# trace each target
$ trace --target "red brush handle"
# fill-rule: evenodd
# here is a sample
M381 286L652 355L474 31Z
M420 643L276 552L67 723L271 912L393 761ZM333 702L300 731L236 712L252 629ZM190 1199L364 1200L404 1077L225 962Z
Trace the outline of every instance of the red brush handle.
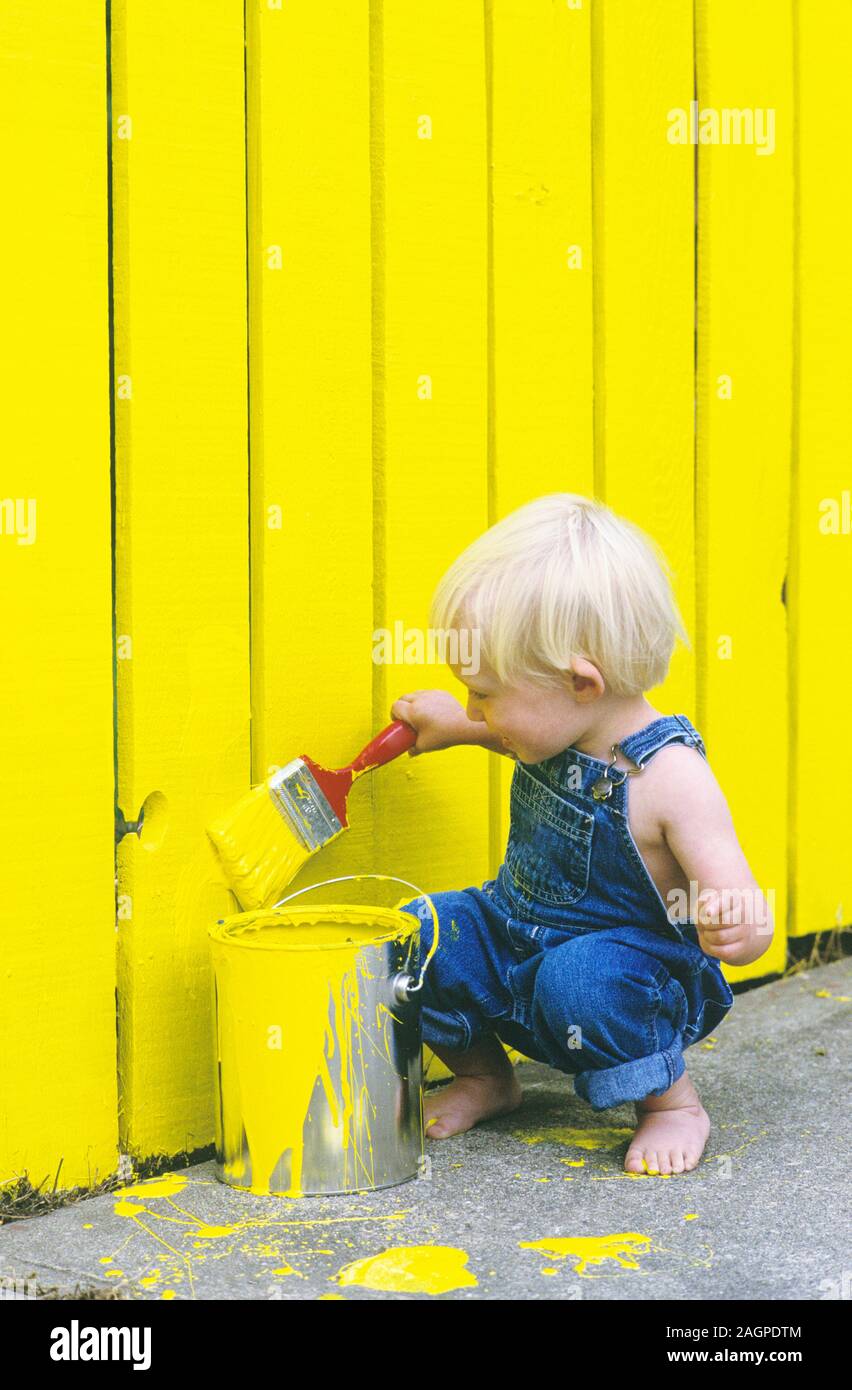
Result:
M373 738L349 766L353 773L386 764L411 748L417 741L417 731L409 725L401 721L394 721Z

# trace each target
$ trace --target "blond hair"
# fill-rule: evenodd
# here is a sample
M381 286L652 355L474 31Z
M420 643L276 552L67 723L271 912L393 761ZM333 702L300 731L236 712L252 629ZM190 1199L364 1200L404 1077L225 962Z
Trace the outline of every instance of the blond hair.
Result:
M440 579L432 601L429 621L432 629L478 628L480 653L502 684L558 685L574 656L583 656L599 668L611 692L622 695L640 694L664 681L677 637L690 644L672 592L669 567L663 554L651 537L598 501L580 494L555 493L533 500L500 520L467 547Z

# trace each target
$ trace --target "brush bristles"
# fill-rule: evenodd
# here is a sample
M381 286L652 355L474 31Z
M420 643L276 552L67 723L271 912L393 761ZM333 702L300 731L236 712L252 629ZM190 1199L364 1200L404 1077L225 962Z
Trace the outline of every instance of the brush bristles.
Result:
M314 851L309 850L299 843L273 803L267 783L254 787L227 815L206 829L217 853L227 880L244 910L255 910L272 904Z

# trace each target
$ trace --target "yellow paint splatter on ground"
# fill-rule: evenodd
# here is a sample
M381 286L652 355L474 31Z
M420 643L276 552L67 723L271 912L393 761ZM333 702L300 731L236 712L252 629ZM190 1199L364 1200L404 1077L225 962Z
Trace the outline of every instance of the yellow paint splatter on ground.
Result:
M342 1286L354 1285L387 1292L423 1293L435 1295L477 1285L477 1279L466 1267L469 1254L460 1248L447 1246L404 1246L387 1250L378 1255L355 1261L341 1270L337 1278Z
M143 1180L132 1185L116 1190L113 1194L114 1198L119 1199L136 1196L148 1198L173 1196L182 1191L186 1185L187 1180L185 1176L170 1173L148 1180Z
M120 1200L115 1203L114 1208L114 1214L128 1216L144 1213L148 1210L145 1205L127 1200Z
M189 1298L195 1298L194 1268L210 1259L229 1258L238 1247L242 1254L259 1260L274 1259L277 1266L268 1272L270 1277L290 1273L306 1277L293 1267L291 1259L319 1255L337 1255L337 1250L305 1244L315 1232L367 1223L397 1223L405 1220L412 1209L399 1209L387 1214L354 1211L346 1216L286 1217L269 1216L247 1217L228 1224L212 1224L165 1195L159 1183L139 1184L139 1190L153 1196L150 1205L121 1199L115 1202L114 1211L127 1219L131 1234L121 1248L133 1241L154 1242L159 1265L134 1281L140 1289L152 1289L165 1280L178 1287L187 1282ZM208 1182L192 1180L186 1187L209 1186ZM113 1264L114 1256L103 1256L100 1263ZM178 1296L175 1287L167 1292L169 1299Z
M833 995L828 989L822 989L815 992L815 997L833 999L840 1002L850 1002L850 996Z
M577 1128L554 1126L542 1130L536 1133L515 1132L512 1136L529 1145L551 1142L588 1150L610 1150L619 1147L626 1139L632 1138L634 1130L626 1127L615 1127Z
M605 1261L614 1260L621 1268L638 1269L637 1255L647 1253L651 1238L640 1233L632 1232L593 1237L553 1237L531 1242L519 1242L519 1248L539 1251L556 1259L575 1258L577 1262L573 1273L585 1276L588 1264L600 1265Z
M193 1229L191 1233L201 1239L220 1239L229 1237L242 1228L240 1223L225 1225L206 1224L202 1223Z
M562 1158L558 1162L567 1166L585 1167L585 1160L574 1160Z
M683 1219L688 1220L698 1219L698 1214L694 1213L685 1213Z
M734 1149L726 1152L709 1155L705 1155L701 1161L705 1164L717 1166L720 1159L729 1158L742 1153L747 1147L756 1142L762 1135L766 1135L769 1132L765 1130L746 1139Z

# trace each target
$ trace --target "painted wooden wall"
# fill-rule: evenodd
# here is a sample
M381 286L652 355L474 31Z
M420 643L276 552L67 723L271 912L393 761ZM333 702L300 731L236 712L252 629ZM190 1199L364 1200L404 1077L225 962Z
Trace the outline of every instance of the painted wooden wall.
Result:
M201 1149L213 1136L207 924L234 906L214 864L203 826L275 766L301 752L342 764L388 719L392 700L409 688L457 688L447 669L372 661L376 630L425 628L433 585L459 550L498 517L547 490L593 492L650 531L668 556L691 639L652 700L697 722L759 882L774 893L778 931L771 952L730 980L783 969L786 936L825 931L851 920L844 721L852 658L845 634L852 595L852 537L845 384L852 360L849 184L842 91L852 57L852 16L846 1L612 0L246 0L51 0L40 6L9 0L0 18L0 96L16 215L3 220L6 316L0 557L7 626L2 683L4 935L0 988L0 1181L59 1173L60 1188L106 1176L123 1150L140 1157ZM311 863L292 887L359 870L398 874L427 891L478 883L497 872L506 838L510 762L477 749L401 762L355 785L351 833ZM669 142L669 112L698 107L774 109L775 148ZM113 846L113 803L144 828Z

